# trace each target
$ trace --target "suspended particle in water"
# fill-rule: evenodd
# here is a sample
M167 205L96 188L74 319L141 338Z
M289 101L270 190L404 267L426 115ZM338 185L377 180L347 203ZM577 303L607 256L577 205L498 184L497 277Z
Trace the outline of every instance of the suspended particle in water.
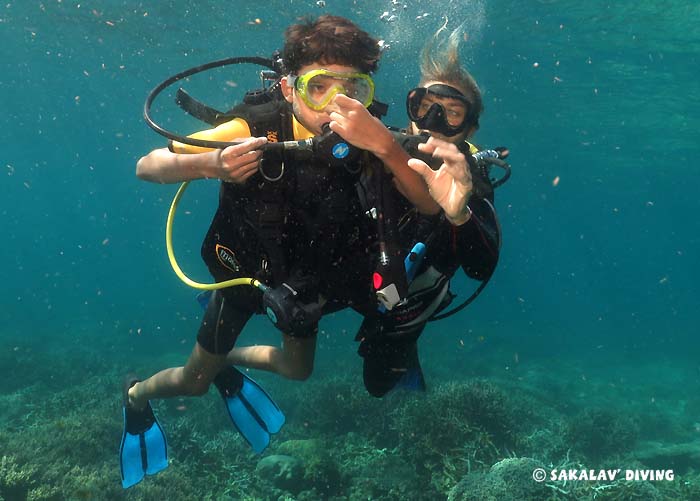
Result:
M558 176L557 176L553 179L552 184L552 186L555 187L557 187L560 181L560 177Z
M316 3L316 5L321 8L327 7L326 6L326 2L323 0L318 0Z

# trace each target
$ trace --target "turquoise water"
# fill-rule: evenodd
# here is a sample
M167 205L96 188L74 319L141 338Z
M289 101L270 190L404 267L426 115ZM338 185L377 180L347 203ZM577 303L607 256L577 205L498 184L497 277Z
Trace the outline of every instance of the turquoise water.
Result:
M462 314L429 327L421 341L422 360L430 386L481 378L514 392L537 393L564 415L574 415L591 405L617 410L647 423L637 436L639 447L614 449L618 460L588 458L587 467L636 467L642 446L652 440L671 446L696 441L700 407L697 327L700 227L696 214L700 179L698 171L700 8L697 2L449 1L325 1L325 8L312 1L232 2L148 2L47 0L43 2L5 1L0 8L0 95L3 144L0 209L4 242L0 251L4 287L0 293L0 387L8 432L0 437L0 448L20 464L41 468L42 447L19 449L17 436L30 441L35 428L59 442L39 442L56 453L54 463L78 464L87 490L35 472L26 483L34 490L42 486L58 498L120 496L116 457L119 435L119 377L134 367L146 374L184 361L193 343L200 313L192 291L178 281L167 263L164 242L165 215L176 187L142 183L133 176L136 159L164 142L142 120L142 104L150 88L178 70L231 55L268 55L282 44L282 30L302 15L328 12L347 16L388 44L377 77L378 97L392 105L386 122L404 125L404 93L418 82L417 55L423 42L448 16L450 28L465 21L463 56L483 90L486 109L476 139L480 144L509 146L514 177L495 196L505 239L499 269L483 295ZM367 408L391 415L392 405L362 395L361 366L352 338L359 318L345 311L323 322L315 376L307 383L282 383L275 395L289 407L288 421L294 421L294 398L322 394L328 381L341 375ZM215 207L216 184L201 182L189 190L177 221L176 246L183 268L204 281L207 273L199 260L199 244ZM197 97L224 108L255 83L254 67L240 67L187 83ZM87 426L114 450L82 458L69 443L76 435L50 424L71 406L70 429ZM173 467L148 483L164 489L170 475L187 475L182 433L172 440ZM257 319L240 343L279 342L264 319ZM181 426L208 428L207 415L178 412L173 405L162 411ZM163 102L157 110L169 125L186 133L197 127ZM225 461L210 464L211 475L231 474ZM340 437L352 430L339 421L326 431ZM473 285L458 277L454 290L468 295ZM200 495L224 499L220 484ZM11 500L7 480L0 475L0 494ZM349 496L360 488L342 487L333 495ZM693 469L677 461L678 473L692 475ZM375 499L395 499L377 487ZM150 496L138 486L129 496ZM279 385L277 378L261 376L270 385ZM26 498L29 487L12 492ZM227 424L217 417L215 431ZM533 457L538 447L523 448Z

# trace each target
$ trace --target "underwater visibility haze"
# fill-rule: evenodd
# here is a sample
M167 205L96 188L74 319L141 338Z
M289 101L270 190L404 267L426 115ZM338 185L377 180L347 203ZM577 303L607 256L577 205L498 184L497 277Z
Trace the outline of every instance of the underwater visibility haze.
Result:
M700 499L700 341L697 336L700 223L697 213L700 112L700 4L694 1L580 2L569 0L239 1L6 0L0 7L0 88L2 143L0 217L3 286L0 301L0 499L435 500ZM167 261L164 222L177 186L140 182L134 174L137 159L166 142L143 123L143 103L150 89L172 74L209 61L234 56L269 56L282 45L284 28L306 15L345 15L385 45L376 79L377 97L390 105L385 123L405 126L405 93L418 84L420 49L445 20L451 30L463 23L462 59L483 90L485 110L474 142L487 147L507 145L514 175L495 193L503 240L499 265L489 285L473 304L455 316L429 325L419 341L427 392L394 392L380 400L365 393L355 337L361 317L345 310L322 320L314 375L303 383L251 370L287 416L285 426L261 455L254 454L229 421L218 395L153 402L169 442L169 468L127 490L122 490L117 453L122 430L121 383L127 371L146 376L166 367L182 365L192 348L202 314L195 292L178 280ZM216 181L195 181L180 204L174 238L180 266L200 281L210 280L198 250L217 204ZM259 83L258 66L230 66L192 77L184 85L194 96L218 108L231 107ZM164 95L153 110L168 128L185 134L204 128ZM238 343L279 344L279 334L265 317L252 319ZM583 479L549 478L560 470L621 470L620 475ZM476 284L458 273L452 284L458 302L472 293ZM660 479L625 479L625 472L662 472ZM532 479L538 467L547 473L543 482Z

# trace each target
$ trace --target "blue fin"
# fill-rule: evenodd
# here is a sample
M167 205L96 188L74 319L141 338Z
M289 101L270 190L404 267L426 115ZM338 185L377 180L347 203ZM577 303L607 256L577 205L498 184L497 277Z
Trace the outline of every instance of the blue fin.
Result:
M213 290L204 290L204 291L196 295L196 299L202 308L206 311L213 294Z
M270 435L279 432L285 421L285 416L279 408L263 388L250 378L232 366L229 366L221 371L214 380L216 386L224 400L231 420L256 453L260 453L269 445Z
M426 385L422 371L419 365L408 369L396 383L393 390L402 389L413 391L426 391Z
M123 408L124 428L120 448L120 464L122 483L123 488L128 488L140 482L146 474L153 475L165 469L168 465L166 437L149 403L143 410L137 411L129 407L126 392L136 381L125 383L125 398Z

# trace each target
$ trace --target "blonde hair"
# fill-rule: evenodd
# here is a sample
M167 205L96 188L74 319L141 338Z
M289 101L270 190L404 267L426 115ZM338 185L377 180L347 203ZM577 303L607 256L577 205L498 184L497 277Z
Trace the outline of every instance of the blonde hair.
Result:
M459 46L462 35L462 25L451 32L444 42L442 32L446 29L447 21L446 21L426 43L422 51L420 64L421 78L421 85L431 81L441 82L455 87L462 91L470 104L467 115L467 125L479 128L479 117L483 110L483 105L481 92L474 78L465 67L461 65L459 55Z

